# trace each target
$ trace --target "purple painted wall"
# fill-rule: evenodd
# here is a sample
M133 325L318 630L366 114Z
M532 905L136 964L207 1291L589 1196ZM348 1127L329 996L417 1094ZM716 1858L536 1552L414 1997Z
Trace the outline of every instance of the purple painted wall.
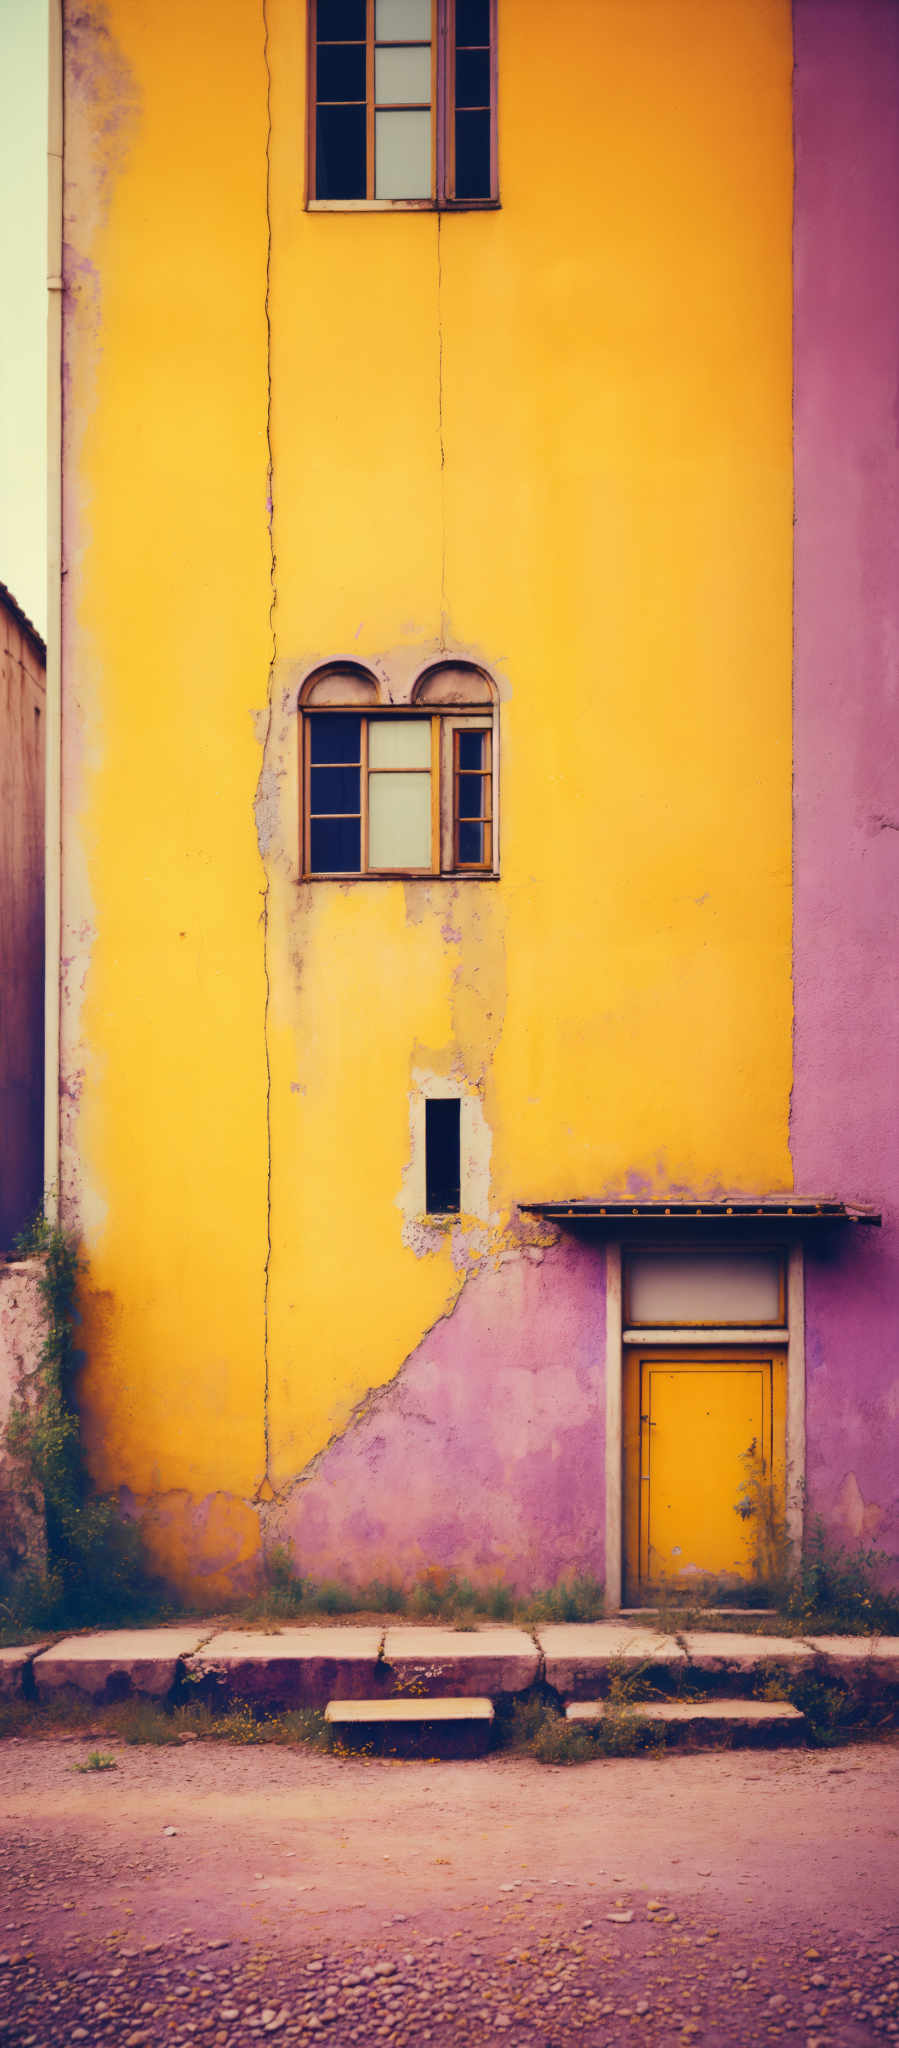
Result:
M324 1453L287 1498L267 1513L267 1540L292 1544L298 1570L359 1580L377 1576L411 1583L428 1568L447 1569L483 1582L500 1577L524 1589L551 1583L575 1570L604 1575L605 1301L603 1252L568 1239L541 1253L533 1249L468 1279L453 1313L435 1326L391 1382Z
M896 1052L899 997L899 383L899 7L894 0L795 0L795 470L796 492L795 735L795 1067L791 1142L797 1187L869 1198L883 1210L883 1232L853 1231L826 1255L810 1252L806 1270L809 1501L844 1538L874 1540L899 1558L899 1065Z

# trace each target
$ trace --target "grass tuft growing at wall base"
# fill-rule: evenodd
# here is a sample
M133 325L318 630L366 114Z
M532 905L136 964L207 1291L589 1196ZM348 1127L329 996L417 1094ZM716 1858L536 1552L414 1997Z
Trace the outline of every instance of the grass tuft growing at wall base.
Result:
M479 1585L464 1576L434 1567L424 1572L409 1588L394 1580L375 1579L361 1584L319 1580L298 1573L290 1550L277 1544L266 1554L262 1592L242 1609L248 1620L308 1620L320 1617L363 1615L441 1622L462 1629L486 1622L515 1623L529 1628L547 1622L582 1622L600 1619L604 1612L604 1587L592 1573L577 1573L533 1594L522 1595L501 1578Z

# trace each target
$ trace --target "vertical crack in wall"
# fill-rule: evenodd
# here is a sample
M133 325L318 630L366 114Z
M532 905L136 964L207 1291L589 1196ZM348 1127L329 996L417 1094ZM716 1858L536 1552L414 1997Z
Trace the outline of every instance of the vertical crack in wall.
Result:
M438 364L438 426L440 473L440 647L445 649L447 633L446 597L447 524L446 519L446 454L444 432L444 354L442 276L442 215L438 210L436 218L437 290Z
M277 659L277 633L275 619L277 603L277 560L274 531L272 412L272 346L271 301L272 228L271 205L272 149L272 81L267 0L261 0L263 52L266 80L265 202L266 214L266 242L264 306L266 337L266 510L268 539L270 596L268 617L271 642L267 683L266 725L263 746L263 767L267 759L272 727L274 679ZM264 1487L270 1488L270 1424L269 1407L270 1385L269 1320L272 1242L272 1081L269 1030L271 994L269 955L270 917L270 874L264 864L261 917L265 990L263 1020L265 1073L266 1171L266 1243L264 1273L263 1331L264 1382L263 1387L263 1421L265 1456Z

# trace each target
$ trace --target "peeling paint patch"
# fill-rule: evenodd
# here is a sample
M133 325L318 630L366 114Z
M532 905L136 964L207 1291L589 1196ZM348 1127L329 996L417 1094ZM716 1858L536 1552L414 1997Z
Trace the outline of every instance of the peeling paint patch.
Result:
M875 1536L884 1518L884 1509L875 1503L864 1501L855 1472L848 1472L840 1487L834 1505L834 1520L845 1532L847 1539L854 1543L869 1543Z
M487 1227L490 1222L490 1173L492 1137L478 1093L454 1071L441 1073L433 1068L413 1067L409 1103L410 1150L397 1203L403 1215L403 1243L420 1258L442 1248L450 1237L457 1269L484 1255L488 1247ZM462 1205L459 1217L429 1218L426 1205L425 1108L428 1098L459 1099L462 1172Z
M546 1250L540 1265L524 1256L468 1277L453 1312L427 1333L393 1381L364 1407L343 1434L262 1514L266 1543L290 1544L299 1572L359 1579L387 1575L409 1583L430 1566L487 1579L500 1574L522 1588L544 1584L578 1568L602 1575L604 1532L604 1259L602 1253L568 1239Z

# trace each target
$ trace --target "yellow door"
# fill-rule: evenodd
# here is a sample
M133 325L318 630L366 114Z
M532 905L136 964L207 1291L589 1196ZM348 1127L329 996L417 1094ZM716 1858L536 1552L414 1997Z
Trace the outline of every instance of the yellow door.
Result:
M761 1354L644 1354L629 1362L625 1544L628 1597L639 1600L666 1583L679 1589L763 1581L770 1566L782 1499L785 1366L781 1355Z

